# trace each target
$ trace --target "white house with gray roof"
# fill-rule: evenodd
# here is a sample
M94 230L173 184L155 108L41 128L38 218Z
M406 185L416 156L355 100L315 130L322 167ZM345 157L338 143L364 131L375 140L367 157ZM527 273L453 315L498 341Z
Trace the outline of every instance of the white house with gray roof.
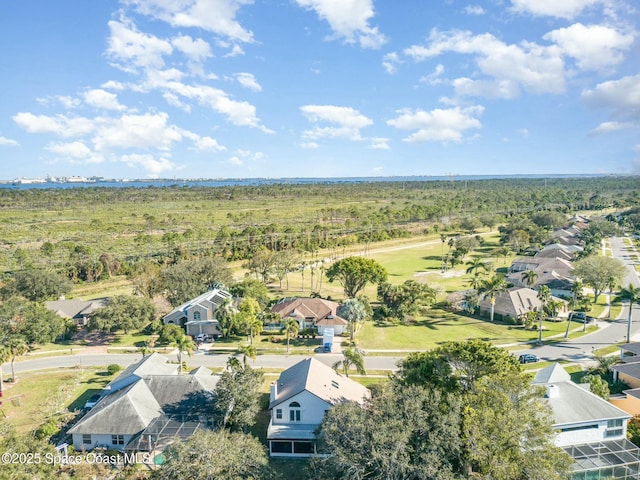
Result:
M640 450L626 439L627 423L631 415L589 391L589 384L575 384L568 373L557 363L538 371L533 384L545 387L545 399L551 407L554 419L553 428L556 433L555 444L563 449L574 459L573 470L573 479L579 479L640 478Z
M185 328L187 334L194 336L201 334L216 336L221 335L218 322L216 318L216 311L224 304L232 299L232 295L224 289L216 288L205 293L180 305L163 317L164 324L175 324Z
M370 397L369 391L362 385L339 374L330 367L313 358L307 358L282 372L278 380L271 384L270 401L271 419L268 427L267 436L271 456L303 457L317 454L315 430L322 424L325 412L337 404L345 402L354 402L362 404Z
M219 376L212 376L211 370L201 367L185 375L179 375L177 365L167 363L166 359L155 352L129 367L105 387L102 397L93 408L67 432L72 435L74 447L78 450L90 450L97 447L149 452L160 451L177 438L185 439L200 429L210 425L209 410Z

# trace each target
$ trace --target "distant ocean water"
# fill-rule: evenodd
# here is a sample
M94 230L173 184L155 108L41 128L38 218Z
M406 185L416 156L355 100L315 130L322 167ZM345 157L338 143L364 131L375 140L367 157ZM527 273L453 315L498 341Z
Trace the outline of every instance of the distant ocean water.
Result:
M250 178L228 179L160 179L148 180L144 179L130 180L106 180L61 182L23 183L17 181L13 182L9 181L0 182L0 188L21 190L36 189L101 188L192 187L254 186L274 184L324 184L347 183L441 181L466 181L496 179L511 179L578 178L605 177L610 174L522 174L520 175L462 175L366 177L305 178Z

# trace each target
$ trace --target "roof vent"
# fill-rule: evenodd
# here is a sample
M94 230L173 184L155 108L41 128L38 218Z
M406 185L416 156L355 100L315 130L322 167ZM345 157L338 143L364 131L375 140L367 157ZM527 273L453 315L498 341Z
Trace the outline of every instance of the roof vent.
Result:
M547 398L558 398L560 395L559 387L553 384L551 384L547 386L546 395Z

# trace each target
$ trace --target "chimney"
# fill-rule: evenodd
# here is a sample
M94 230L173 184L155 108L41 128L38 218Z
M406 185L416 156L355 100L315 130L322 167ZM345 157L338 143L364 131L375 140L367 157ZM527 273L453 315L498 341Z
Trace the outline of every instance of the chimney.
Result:
M273 381L270 385L270 403L274 402L276 400L277 396L277 381Z
M551 384L547 386L546 397L549 398L557 398L560 396L560 392L558 387L555 385Z

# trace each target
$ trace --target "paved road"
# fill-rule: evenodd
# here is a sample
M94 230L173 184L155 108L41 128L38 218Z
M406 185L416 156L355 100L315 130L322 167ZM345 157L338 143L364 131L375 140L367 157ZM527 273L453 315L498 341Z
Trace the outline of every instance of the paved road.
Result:
M15 363L15 373L53 368L81 366L105 366L112 363L116 363L125 366L138 361L142 358L140 354L80 354L31 359ZM257 357L256 362L250 361L250 367L255 368L271 368L284 369L308 357L301 355L263 355ZM220 367L225 366L229 355L225 354L214 354L210 355L196 354L191 357L186 357L187 364L191 367L203 366L210 367ZM370 370L395 370L397 363L402 357L372 357L365 357L365 369ZM333 354L318 354L313 357L328 365L332 365L337 361L341 360L342 356ZM10 375L10 364L3 365L4 375ZM175 355L165 355L171 360L176 360Z
M574 362L585 362L593 360L592 351L597 349L626 340L628 305L624 305L619 319L613 322L601 323L604 327L593 333L574 340L536 347L525 351L534 353L543 359L553 360L562 359ZM113 363L128 365L140 359L140 354L82 354L60 356L21 361L15 364L16 373L25 371L76 366L103 366ZM630 253L637 253L636 247L626 247L622 238L611 238L611 249L614 257L619 258L627 266L627 274L624 280L624 285L631 283L640 288L640 280L634 266L636 261L630 258ZM271 368L284 369L307 357L299 355L264 355L258 357L256 361L250 363L253 368ZM401 356L365 356L365 366L367 370L394 370ZM226 363L229 355L196 355L187 359L189 366L223 367ZM632 316L632 341L640 341L640 306L634 305ZM319 354L314 357L330 366L341 359L341 355L327 354ZM6 364L2 367L5 375L10 373L10 365Z
M570 341L540 346L527 351L533 353L546 360L562 359L574 362L585 362L593 359L592 351L613 344L626 341L628 312L628 305L624 305L619 319L613 322L599 322L604 327L593 333ZM640 288L640 280L634 266L637 262L629 257L631 253L637 253L636 248L625 246L622 237L613 237L610 242L613 256L621 260L625 265L627 270L623 285L631 283ZM631 341L640 341L640 309L639 305L634 305L632 315Z

